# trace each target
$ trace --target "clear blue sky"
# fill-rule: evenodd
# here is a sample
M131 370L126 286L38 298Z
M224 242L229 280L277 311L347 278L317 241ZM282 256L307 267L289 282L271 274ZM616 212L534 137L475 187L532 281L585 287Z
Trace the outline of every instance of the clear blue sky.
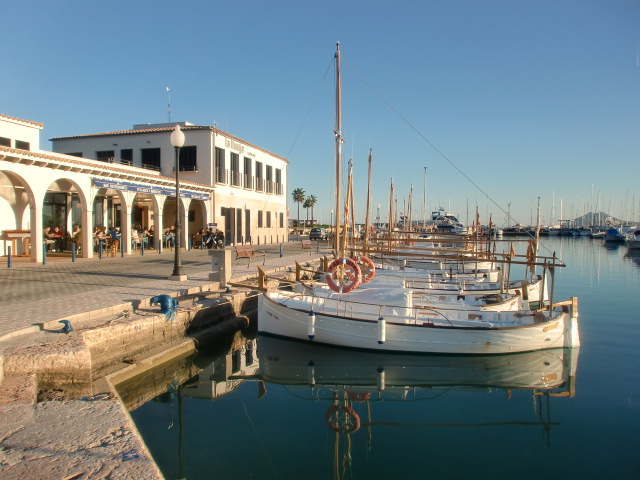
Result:
M291 217L297 216L290 192L298 186L319 199L314 216L329 222L335 179L334 144L334 52L338 40L342 51L344 163L353 156L359 221L364 220L368 151L373 148L373 202L387 218L391 178L400 207L408 200L411 184L414 189L414 219L422 216L425 170L427 166L427 210L444 205L470 222L477 204L482 221L504 222L506 210L523 225L535 221L536 198L541 197L543 222L549 223L555 191L555 217L578 216L600 197L600 209L628 218L640 215L640 4L639 0L431 1L328 0L167 2L160 0L94 2L73 0L60 2L25 0L3 4L2 74L0 78L1 113L44 123L41 148L50 149L48 138L131 128L132 124L167 122L167 86L172 88L172 120L212 125L289 159L289 200Z

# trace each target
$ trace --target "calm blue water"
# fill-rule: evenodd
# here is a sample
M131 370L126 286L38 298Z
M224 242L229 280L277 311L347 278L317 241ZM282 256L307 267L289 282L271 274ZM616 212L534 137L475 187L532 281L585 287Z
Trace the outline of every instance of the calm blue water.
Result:
M122 389L136 424L166 478L281 479L307 479L436 478L441 479L640 478L640 256L628 257L626 246L607 247L600 239L555 237L542 242L568 265L557 272L555 300L579 296L581 347L578 352L565 350L477 359L453 357L363 354L257 337L243 347L241 338L230 339L202 354L136 380ZM534 389L542 379L553 389Z

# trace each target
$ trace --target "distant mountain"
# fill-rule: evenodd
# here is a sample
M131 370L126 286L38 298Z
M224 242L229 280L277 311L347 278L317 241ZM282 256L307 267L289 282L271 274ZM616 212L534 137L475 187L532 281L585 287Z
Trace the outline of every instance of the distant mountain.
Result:
M570 226L577 227L605 226L608 223L616 224L620 224L624 222L621 219L611 216L604 212L600 212L596 213L590 212L582 216L575 218L572 222ZM626 221L623 223L627 224L630 222Z

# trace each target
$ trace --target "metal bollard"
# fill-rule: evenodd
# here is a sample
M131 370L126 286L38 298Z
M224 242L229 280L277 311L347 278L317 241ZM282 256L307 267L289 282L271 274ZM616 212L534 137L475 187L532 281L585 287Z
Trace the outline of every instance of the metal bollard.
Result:
M45 243L43 246L43 259L42 264L45 265L46 265L46 258L47 250L47 246Z
M280 244L280 258L284 257L283 256L283 244Z
M99 241L99 246L98 253L99 255L98 254L99 259L102 259L102 241Z
M72 257L71 255L72 262L75 262L76 258L76 245L74 242L72 245L72 251L71 249Z
M7 268L12 268L12 255L11 246L7 246L8 250L7 264Z
M125 248L125 244L122 238L121 239L120 244L120 248L121 258L124 258Z
M141 242L141 256L144 256L145 244L144 237Z

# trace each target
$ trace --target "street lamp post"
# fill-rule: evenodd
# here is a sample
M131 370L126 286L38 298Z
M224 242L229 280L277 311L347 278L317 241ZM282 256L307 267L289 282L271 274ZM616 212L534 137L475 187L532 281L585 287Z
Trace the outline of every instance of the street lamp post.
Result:
M187 276L183 273L180 255L181 223L180 218L180 198L179 175L179 160L180 150L185 141L185 135L180 129L179 125L176 125L174 130L171 134L170 140L175 152L175 164L176 186L176 203L175 226L174 249L174 264L173 273L168 279L182 281L187 279Z

